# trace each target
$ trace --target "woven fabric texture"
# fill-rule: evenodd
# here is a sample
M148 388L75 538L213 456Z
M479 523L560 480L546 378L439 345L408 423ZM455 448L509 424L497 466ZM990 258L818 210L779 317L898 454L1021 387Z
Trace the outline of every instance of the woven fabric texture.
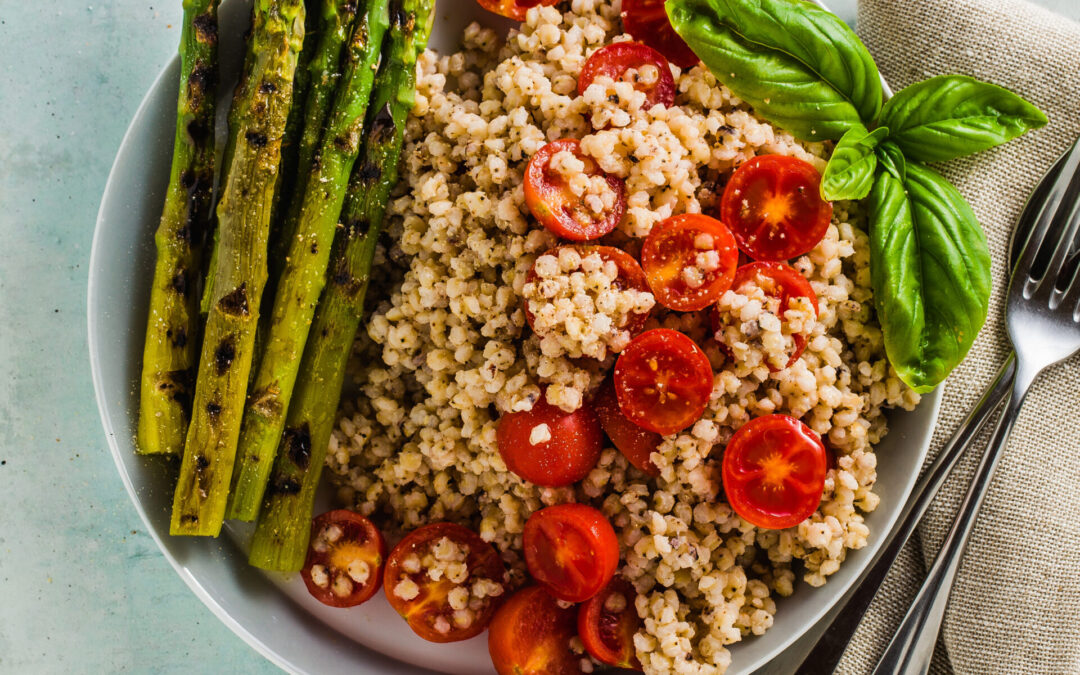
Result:
M1004 294L1008 278L1007 251L1010 233L1028 196L1043 174L1080 134L1080 24L1019 0L861 0L856 28L894 90L935 75L957 72L1005 86L1038 105L1051 119L1050 125L996 149L939 167L971 203L987 235L993 260L994 291L987 323L966 361L946 380L944 403L931 450L935 454L970 410L1005 359L1010 347L1004 328ZM932 672L1080 674L1080 359L1074 358L1044 373L1031 391L987 497L954 588ZM840 673L867 673L889 640L949 528L975 468L976 457L969 453L921 525L916 541L905 550L841 664Z

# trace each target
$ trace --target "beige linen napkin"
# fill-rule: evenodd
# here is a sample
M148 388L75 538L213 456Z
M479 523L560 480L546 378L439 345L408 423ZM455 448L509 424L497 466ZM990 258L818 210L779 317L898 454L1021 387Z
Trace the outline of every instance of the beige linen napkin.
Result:
M967 359L946 382L944 403L931 449L935 454L968 412L1009 352L1003 321L1003 297L1007 280L1007 241L1028 195L1048 167L1080 134L1080 25L1020 0L861 0L856 28L894 90L937 74L963 73L1010 88L1039 106L1051 119L1050 125L997 149L940 167L971 203L989 239L995 284L988 322ZM954 588L933 671L965 673L1080 673L1080 359L1073 358L1043 375L1032 389L986 500ZM846 674L868 672L887 643L948 530L975 467L975 457L967 457L943 491L919 531L917 546L909 546L869 613L839 669Z

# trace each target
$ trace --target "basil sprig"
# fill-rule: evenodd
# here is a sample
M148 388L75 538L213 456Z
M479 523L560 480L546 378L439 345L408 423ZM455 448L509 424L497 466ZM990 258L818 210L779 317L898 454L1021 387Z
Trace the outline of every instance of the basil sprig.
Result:
M1047 123L1045 115L1030 103L1006 89L961 75L939 76L908 87L882 106L882 90L876 65L855 33L841 19L803 0L666 0L666 9L674 27L716 77L762 117L805 141L839 140L822 177L821 192L826 200L868 199L870 213L871 273L875 305L889 359L900 378L919 393L932 390L962 361L987 317L990 289L990 262L986 239L971 208L955 188L923 163L952 159L991 148Z

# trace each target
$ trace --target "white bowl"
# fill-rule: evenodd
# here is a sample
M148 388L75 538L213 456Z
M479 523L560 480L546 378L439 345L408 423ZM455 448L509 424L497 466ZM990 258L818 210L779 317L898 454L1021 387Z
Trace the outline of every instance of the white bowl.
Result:
M108 441L122 479L147 528L176 571L201 600L235 633L281 668L298 673L376 672L473 674L492 671L486 648L486 634L452 646L435 645L416 637L389 606L382 593L366 605L348 610L327 608L310 597L299 578L263 573L247 566L244 548L248 528L227 525L227 536L219 540L168 536L176 462L134 454L140 363L154 253L153 239L168 179L174 126L179 62L175 57L148 91L123 140L105 188L94 237L89 276L88 307L89 345L95 392ZM779 600L774 626L765 635L734 644L732 673L749 673L772 659L817 622L844 593L881 544L879 534L891 528L924 460L940 402L940 391L926 397L916 411L892 413L890 435L877 447L880 507L866 518L872 534L867 548L853 552L825 587L814 589L801 584L791 598ZM501 27L509 26L468 0L440 0L431 46L443 50L456 49L464 26L472 19ZM222 82L233 83L241 60L241 35L246 25L251 0L233 0L223 3L220 18ZM228 86L219 98L219 126L228 107Z

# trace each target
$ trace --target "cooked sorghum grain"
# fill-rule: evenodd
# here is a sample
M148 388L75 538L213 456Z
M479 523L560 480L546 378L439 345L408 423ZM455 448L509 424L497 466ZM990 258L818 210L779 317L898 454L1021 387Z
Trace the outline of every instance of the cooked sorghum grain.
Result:
M621 352L632 338L626 327L632 315L646 313L653 308L655 301L651 293L633 288L620 289L614 285L618 275L617 263L604 260L599 253L594 252L581 256L574 248L564 247L555 254L541 255L535 262L536 281L526 282L522 290L525 305L533 315L533 328L539 338L541 354L548 357L592 358L602 360L611 352Z
M795 335L807 339L813 331L815 322L815 310L808 297L790 298L788 309L781 313L781 298L767 295L756 283L750 282L738 290L727 290L716 305L719 326L713 337L726 347L735 365L735 373L743 378L759 367L776 370L784 368L796 350Z

